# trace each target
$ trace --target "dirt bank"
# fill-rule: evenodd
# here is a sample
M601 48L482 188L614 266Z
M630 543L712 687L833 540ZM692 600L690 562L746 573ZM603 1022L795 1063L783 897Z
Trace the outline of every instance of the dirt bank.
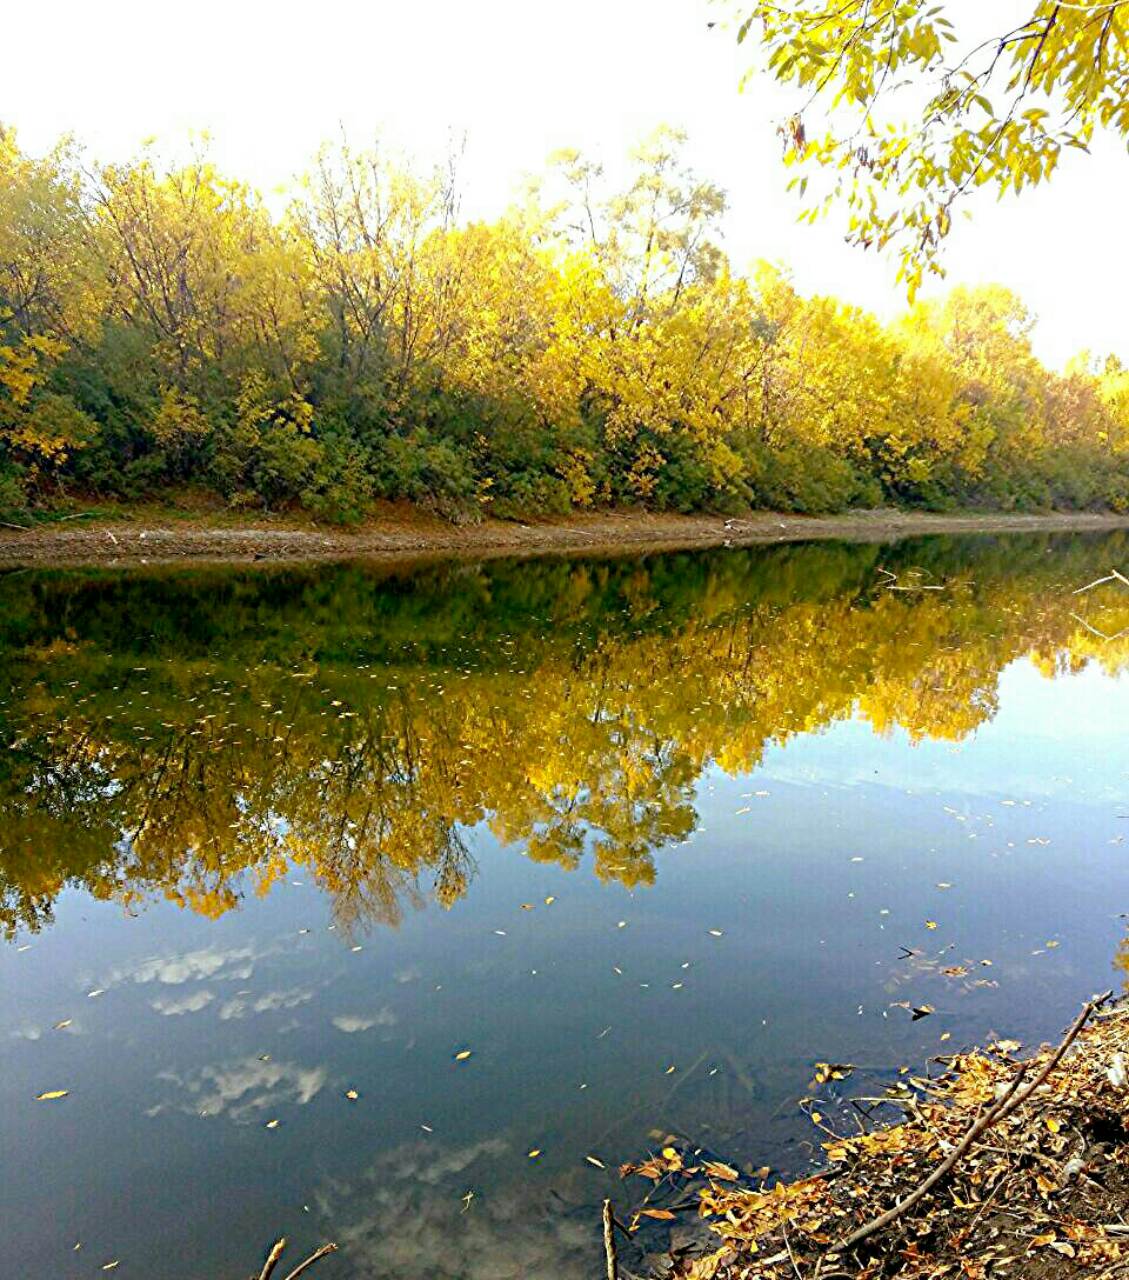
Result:
M409 559L432 555L520 555L559 552L669 549L813 539L895 540L906 536L936 533L1098 531L1129 527L1129 515L940 515L882 510L814 518L763 512L744 519L635 513L604 513L522 523L487 520L475 525L455 525L410 508L392 507L358 529L341 530L298 519L152 513L139 509L111 519L76 517L24 528L0 527L0 567L30 566L155 564L181 562L291 562L354 559Z

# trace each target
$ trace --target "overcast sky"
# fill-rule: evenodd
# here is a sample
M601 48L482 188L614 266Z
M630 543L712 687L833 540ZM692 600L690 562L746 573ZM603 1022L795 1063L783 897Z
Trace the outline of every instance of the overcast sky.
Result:
M903 304L890 262L846 247L834 218L814 227L797 225L774 127L790 104L768 81L755 81L740 93L741 55L730 34L705 25L718 14L706 0L402 0L302 0L194 0L55 0L50 4L11 4L4 15L5 63L0 86L0 120L16 126L22 145L37 152L70 130L101 160L127 157L147 136L180 146L190 130L209 130L218 162L266 190L288 180L342 124L356 142L377 133L411 153L432 160L445 151L450 134L466 135L463 213L489 217L507 206L524 173L540 170L549 151L573 144L614 164L635 140L662 121L689 133L688 159L730 193L724 245L738 267L758 257L785 262L804 291L828 291L888 314ZM1019 291L1040 317L1036 341L1042 356L1057 364L1081 347L1129 352L1129 335L1121 319L1129 289L1129 163L1124 148L1108 143L1090 157L1072 154L1057 182L1020 200L980 200L971 223L958 220L948 255L949 283L996 280Z

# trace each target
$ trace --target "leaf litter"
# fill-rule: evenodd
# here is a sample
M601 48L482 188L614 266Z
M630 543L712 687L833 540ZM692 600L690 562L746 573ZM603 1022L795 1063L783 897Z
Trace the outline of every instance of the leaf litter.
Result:
M826 1131L822 1171L769 1186L767 1167L750 1177L718 1158L695 1148L671 1145L619 1171L627 1181L618 1217L631 1241L643 1222L697 1221L699 1232L681 1226L653 1275L690 1280L992 1280L1122 1279L1129 1275L1129 1227L1124 1220L1129 1180L1129 996L1107 1004L1108 995L1088 1004L1058 1047L1046 1046L1021 1060L1019 1041L1000 1039L981 1049L935 1057L925 1077L905 1073L865 1110L855 1132L836 1134L817 1110L807 1112ZM851 1075L848 1064L817 1063L813 1087ZM636 1191L640 1177L654 1184L643 1195Z

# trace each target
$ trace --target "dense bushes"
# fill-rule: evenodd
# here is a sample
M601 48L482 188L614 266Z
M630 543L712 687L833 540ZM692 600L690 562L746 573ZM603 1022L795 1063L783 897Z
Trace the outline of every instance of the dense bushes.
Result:
M378 498L407 498L453 519L550 514L609 504L736 513L757 506L816 513L889 502L940 509L969 504L1011 509L1129 507L1129 375L1116 360L1081 360L1064 375L1040 367L1029 347L1030 318L1014 296L991 286L916 307L892 326L828 298L802 299L778 270L734 276L713 239L725 198L680 165L678 136L663 130L639 150L628 189L598 196L599 170L572 154L560 157L537 202L492 224L457 225L447 178L419 178L376 155L323 154L282 215L272 216L255 193L217 173L203 158L179 169L161 169L148 153L134 163L83 174L65 149L32 159L0 128L0 511L15 512L70 491L132 499L201 486L235 508L304 508L322 520L359 522Z

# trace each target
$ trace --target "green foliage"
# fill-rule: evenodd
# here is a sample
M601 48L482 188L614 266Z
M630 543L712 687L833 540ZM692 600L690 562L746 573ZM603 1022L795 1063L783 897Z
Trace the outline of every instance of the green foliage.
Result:
M5 467L0 467L0 519L13 520L23 515L27 504L27 496L24 486L22 470L15 466L10 465Z

